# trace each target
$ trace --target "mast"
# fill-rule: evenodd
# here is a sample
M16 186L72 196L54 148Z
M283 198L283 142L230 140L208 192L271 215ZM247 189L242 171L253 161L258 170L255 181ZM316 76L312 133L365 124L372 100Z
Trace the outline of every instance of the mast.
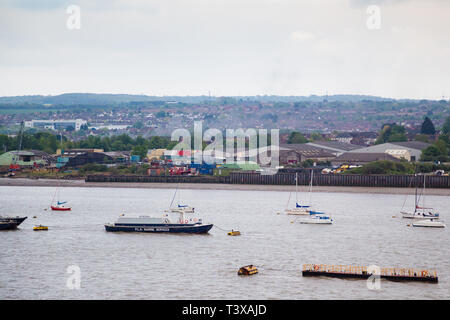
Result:
M296 171L296 179L295 177L296 183L296 206L297 208L298 198L298 174Z
M311 196L312 192L313 176L313 170L311 170L311 176L309 188L309 205L311 208Z
M169 208L172 208L172 205L177 193L179 185L179 183L178 181L177 187L171 202Z

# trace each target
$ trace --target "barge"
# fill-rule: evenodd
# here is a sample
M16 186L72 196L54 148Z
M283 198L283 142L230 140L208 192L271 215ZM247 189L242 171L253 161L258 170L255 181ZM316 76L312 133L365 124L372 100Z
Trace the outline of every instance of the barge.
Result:
M378 275L368 271L368 266L331 265L304 264L302 271L302 276L323 276L339 278L344 278L367 279L373 275ZM380 278L393 281L420 281L425 282L438 283L438 278L436 270L422 270L410 268L380 268Z

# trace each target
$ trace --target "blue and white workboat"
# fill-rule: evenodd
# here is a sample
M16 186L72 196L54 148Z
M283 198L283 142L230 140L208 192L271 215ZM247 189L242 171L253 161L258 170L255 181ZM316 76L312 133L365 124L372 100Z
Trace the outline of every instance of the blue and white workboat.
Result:
M184 219L183 214L181 214L181 218L176 222L170 221L168 217L161 217L161 218L145 216L131 217L119 217L115 223L109 224L105 224L106 231L113 232L138 232L161 233L189 233L196 234L207 233L213 226L213 224L203 224L201 219L193 218L195 219Z

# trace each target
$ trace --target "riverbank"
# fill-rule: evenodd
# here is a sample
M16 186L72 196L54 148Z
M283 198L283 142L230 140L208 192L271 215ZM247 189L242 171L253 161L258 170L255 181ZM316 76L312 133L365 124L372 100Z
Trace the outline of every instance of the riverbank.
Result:
M82 179L72 180L38 179L14 178L0 178L0 186L22 186L45 187L56 187L59 183L61 187L80 187L87 188L91 187L98 188L137 188L160 189L175 189L178 183L153 183L121 182L86 182ZM191 183L180 183L179 189L210 190L238 190L261 191L293 191L296 186L286 185L272 185L238 184ZM339 186L314 186L314 192L346 193L385 194L412 194L415 188L397 188L375 187ZM450 189L434 188L426 189L426 195L450 196ZM299 186L299 191L307 191L309 186Z

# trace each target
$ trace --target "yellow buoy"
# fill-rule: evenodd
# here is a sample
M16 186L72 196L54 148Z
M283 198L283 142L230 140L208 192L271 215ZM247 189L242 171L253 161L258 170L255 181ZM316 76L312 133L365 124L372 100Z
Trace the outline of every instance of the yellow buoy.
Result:
M48 228L49 227L40 225L38 226L34 226L33 229L35 231L39 231L48 230Z
M237 236L241 235L240 231L233 231L233 230L227 233L229 236Z
M258 269L255 266L251 265L246 265L248 266L241 267L238 271L238 275L251 275L256 274L258 273Z

